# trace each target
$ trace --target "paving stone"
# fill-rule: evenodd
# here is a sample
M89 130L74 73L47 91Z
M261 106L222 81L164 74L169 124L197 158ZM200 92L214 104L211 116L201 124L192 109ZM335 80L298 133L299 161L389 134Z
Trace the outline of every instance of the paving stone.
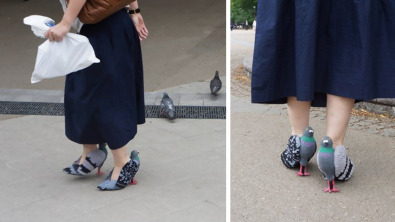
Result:
M214 120L199 119L195 119L197 120L185 122L187 121L179 121L178 123L174 123L164 124L161 129L166 129L166 130L183 137L188 137L197 135L202 134L202 132L206 133L217 130L226 128L226 121L221 119L222 120L212 119Z
M206 202L201 202L191 206L175 212L162 216L157 219L151 222L183 222L187 221L206 222L211 222L226 221L226 209L205 201Z
M81 214L74 217L64 221L67 222L80 222L93 221L97 222L116 221L149 221L154 219L158 217L162 214L166 214L170 212L162 212L157 209L150 207L145 206L141 203L135 200L135 198L129 198L98 209ZM107 191L108 195L115 192L108 192ZM106 201L102 199L101 201Z
M50 197L34 203L28 204L22 207L17 208L6 212L1 215L1 221L12 221L25 222L29 221L33 222L37 221L44 222L63 221L73 217L76 214L83 213L85 209L75 207L75 205L66 203L57 198L53 197Z
M210 94L212 93L207 93L203 94L204 104L204 106L226 106L226 94L221 92L216 95L218 96L212 95Z
M204 104L204 95L201 93L197 93L193 94L180 94L180 98L178 106L179 105L186 105L203 106Z
M0 194L0 212L3 212L17 208L30 204L34 202L36 203L58 194L66 192L68 190L77 189L91 184L89 177L75 178L80 180L77 182L73 182L68 179L61 173L53 175L34 178L26 178L26 180L22 182L16 183L3 187L2 188Z
M253 104L248 100L243 98L231 103L231 112L251 112L260 113L264 113L268 112L271 108L271 107L260 104Z
M395 130L391 129L386 129L385 128L384 133L385 136L395 138Z
M145 105L154 105L156 104L157 96L158 98L158 93L154 92L146 92L144 96Z
M197 204L206 201L216 204L214 200L212 200L213 194L221 194L223 198L225 198L226 192L226 182L221 182L226 177L220 177L216 174L211 174L209 172L198 177L191 178L163 187L154 190L146 195L140 195L135 197L135 201L136 201L147 207L158 210L160 212L169 212L167 213L178 211ZM184 192L179 192L181 188Z

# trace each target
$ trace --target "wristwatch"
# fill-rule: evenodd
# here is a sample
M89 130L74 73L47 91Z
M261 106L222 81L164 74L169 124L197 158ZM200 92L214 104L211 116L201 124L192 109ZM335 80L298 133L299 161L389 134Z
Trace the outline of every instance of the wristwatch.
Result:
M130 15L140 13L140 8L138 8L134 10L130 10L129 8L129 11L128 11Z

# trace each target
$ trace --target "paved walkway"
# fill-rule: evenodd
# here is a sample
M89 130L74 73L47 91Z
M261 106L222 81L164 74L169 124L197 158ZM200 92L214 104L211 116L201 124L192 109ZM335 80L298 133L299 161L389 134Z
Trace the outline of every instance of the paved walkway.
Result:
M70 141L64 136L64 117L42 116L27 116L0 121L0 202L0 222L16 221L20 222L29 221L39 222L70 221L141 221L145 222L164 221L174 222L197 221L225 221L226 203L226 139L226 120L177 119L171 122L166 119L147 119L146 124L139 125L137 137L127 145L129 151L136 148L140 153L141 167L136 176L137 186L127 186L123 191L107 192L100 191L95 187L103 181L111 169L113 162L111 153L103 167L103 176L91 175L83 177L74 177L61 172L63 168L69 165L80 155L81 146ZM207 81L168 88L154 93L160 94L164 91L178 95L203 95L201 103L209 90ZM226 83L223 77L224 87L218 97L217 104L225 104ZM194 105L198 100L190 99L191 103L184 101L185 105Z
M296 176L297 170L286 169L279 158L281 153L285 148L291 132L285 105L267 105L251 104L249 84L235 78L237 69L233 69L231 87L231 127L231 215L232 221L252 222L269 221L392 221L395 216L393 209L395 205L395 179L393 175L395 152L395 122L388 119L382 119L371 117L355 116L351 118L350 125L345 142L348 153L355 165L355 171L351 180L343 183L337 183L340 193L328 194L321 191L326 185L317 166L315 155L307 166L312 176L303 178ZM316 140L324 136L326 125L324 109L312 109L310 125L315 129ZM253 37L252 33L247 33L242 37L242 31L232 33L232 38L241 41L251 41ZM241 53L253 50L239 45L232 48L232 58L238 58L240 47ZM239 58L239 64L242 64L242 58ZM231 41L236 45L238 41Z

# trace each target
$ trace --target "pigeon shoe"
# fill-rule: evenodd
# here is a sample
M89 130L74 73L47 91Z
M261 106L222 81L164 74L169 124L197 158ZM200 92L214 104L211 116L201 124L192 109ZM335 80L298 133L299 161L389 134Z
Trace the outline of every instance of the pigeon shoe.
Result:
M334 158L335 166L335 179L339 181L345 181L350 179L352 175L354 170L354 166L352 161L351 160L347 155L346 150L344 146L340 145L335 148Z
M96 168L98 168L98 175L102 175L101 169L107 157L107 152L106 145L104 142L103 144L99 144L99 149L93 151L87 154L86 158L83 160L82 164L79 164L81 157L76 160L70 167L63 168L63 172L73 175L78 175L82 176L87 174L94 170Z
M138 156L138 152L134 150L131 154L129 162L126 163L121 170L120 174L117 180L111 180L112 170L110 173L107 177L106 180L97 186L100 190L120 190L124 188L129 184L135 185L137 183L134 179L135 176L140 166L140 160Z
M300 162L300 155L301 141L300 137L296 135L293 135L289 138L288 143L286 148L281 155L281 159L284 165L289 168L299 167Z

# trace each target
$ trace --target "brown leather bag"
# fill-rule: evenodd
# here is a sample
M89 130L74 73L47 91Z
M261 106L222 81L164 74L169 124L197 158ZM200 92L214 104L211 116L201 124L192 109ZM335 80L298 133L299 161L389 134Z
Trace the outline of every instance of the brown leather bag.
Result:
M87 0L83 7L78 15L78 18L82 23L87 24L94 24L99 22L116 12L125 7L136 0ZM68 4L70 0L66 0Z

